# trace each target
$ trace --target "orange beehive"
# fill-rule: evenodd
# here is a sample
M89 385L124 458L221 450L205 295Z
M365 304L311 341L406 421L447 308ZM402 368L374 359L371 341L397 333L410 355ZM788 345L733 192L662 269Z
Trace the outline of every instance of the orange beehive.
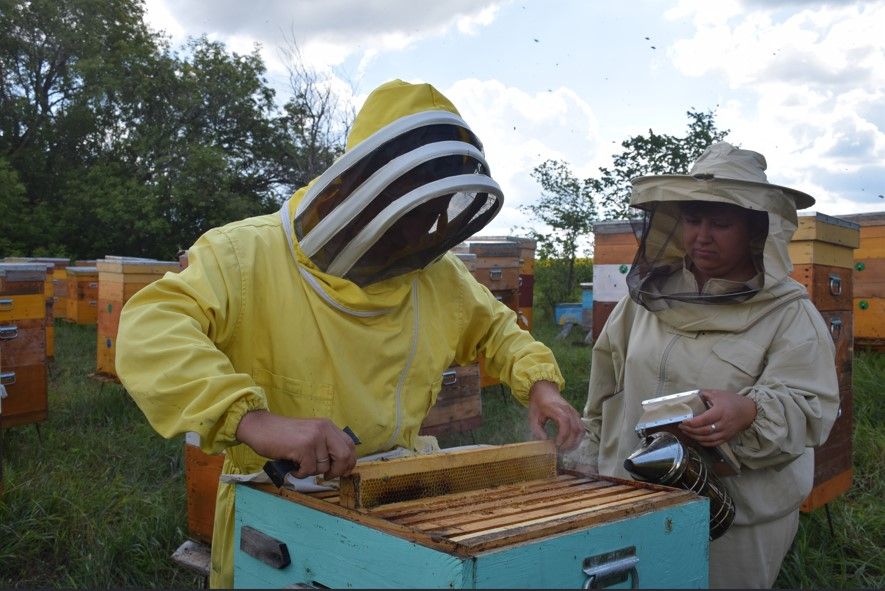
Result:
M854 252L853 283L854 346L881 350L885 350L885 212L874 212L862 214L840 216L844 219L858 224L860 235L858 248Z
M591 333L594 341L598 338L605 323L618 301L628 293L626 281L626 276L633 263L638 247L638 242L632 222L623 220L597 222L593 225L594 241L593 274L592 326Z
M4 388L6 396L0 404L0 428L43 421L48 417L46 335L46 299L44 294L46 274L46 264L16 263L1 263L0 268L0 365L0 384Z
M12 263L20 263L43 264L46 269L46 278L44 284L44 294L47 306L45 323L46 339L46 355L51 360L54 356L54 318L64 316L64 302L60 302L56 296L54 276L57 272L64 273L64 269L69 263L68 259L62 258L36 257L7 257L3 262ZM58 315L61 309L61 316Z
M217 489L222 470L224 459L223 454L212 455L204 453L199 446L200 442L199 434L194 433L187 433L184 446L186 498L187 510L187 526L190 537L198 541L211 545L214 523Z
M516 312L518 320L520 297L519 289L521 264L520 259L520 244L510 240L489 239L481 237L474 237L469 240L469 252L476 255L476 263L473 274L477 281L487 287L497 299ZM484 360L481 356L479 362L481 382L481 387L499 384L499 380L493 378L486 373L484 367Z
M98 273L97 349L96 356L98 374L116 378L115 364L116 340L122 307L132 296L145 286L160 278L167 272L179 272L180 268L178 261L162 261L151 259L129 257L109 256L96 262Z
M92 266L75 266L66 267L67 284L66 319L77 324L96 324L97 315L98 275L97 267Z

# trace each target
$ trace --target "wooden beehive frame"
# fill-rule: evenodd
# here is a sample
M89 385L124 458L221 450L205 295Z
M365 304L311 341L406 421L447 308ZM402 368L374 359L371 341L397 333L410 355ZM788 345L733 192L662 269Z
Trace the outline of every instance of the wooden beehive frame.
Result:
M549 440L498 446L489 446L423 456L417 456L359 464L349 476L341 478L339 485L340 505L354 509L368 508L396 501L405 501L442 494L455 493L522 481L553 477L556 473L556 449Z

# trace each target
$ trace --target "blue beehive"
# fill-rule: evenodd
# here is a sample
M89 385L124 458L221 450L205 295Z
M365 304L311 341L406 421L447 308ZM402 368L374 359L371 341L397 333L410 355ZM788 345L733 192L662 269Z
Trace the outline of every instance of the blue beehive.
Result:
M709 501L690 492L641 483L557 471L555 446L546 441L504 446L484 446L470 450L358 464L354 475L341 481L340 490L321 493L301 493L268 485L236 485L234 586L252 588L307 586L337 588L574 588L628 584L659 588L704 588L708 586ZM532 455L514 455L526 448Z
M574 302L572 303L564 303L556 304L554 310L554 316L556 324L561 325L570 323L577 324L581 323L582 317L582 302Z

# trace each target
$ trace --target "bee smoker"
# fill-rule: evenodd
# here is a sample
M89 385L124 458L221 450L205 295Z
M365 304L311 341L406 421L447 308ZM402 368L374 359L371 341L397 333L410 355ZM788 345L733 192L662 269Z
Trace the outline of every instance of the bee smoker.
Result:
M709 499L710 515L710 539L715 540L726 532L734 520L735 510L733 501L719 478L710 469L695 449L685 445L674 435L665 431L659 431L644 437L641 444L624 462L624 468L640 480L690 490Z

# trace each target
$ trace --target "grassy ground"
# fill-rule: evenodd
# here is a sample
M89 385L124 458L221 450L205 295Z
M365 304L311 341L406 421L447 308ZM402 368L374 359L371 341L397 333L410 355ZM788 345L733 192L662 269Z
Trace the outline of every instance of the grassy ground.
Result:
M0 588L17 587L113 588L126 587L195 587L199 580L170 562L170 554L185 538L185 493L183 483L181 440L167 441L156 435L120 385L95 381L87 376L95 369L96 328L57 322L55 360L50 365L49 420L38 427L32 425L3 430L5 493L0 501Z
M157 436L119 385L98 382L88 377L95 367L95 327L56 323L56 358L50 369L50 419L38 428L32 425L2 431L5 493L0 500L0 588L99 588L122 587L197 588L201 579L175 566L168 557L186 537L185 497L181 439L167 441ZM831 534L824 509L802 516L799 534L778 581L778 587L809 588L882 588L885 584L885 513L881 499L885 497L881 467L885 462L885 407L882 403L882 384L885 379L885 354L858 354L855 360L855 481L850 493L830 504L834 530ZM440 443L448 446L474 442L502 443L526 439L525 410L511 399L504 387L492 386L484 392L484 423L476 432L443 436ZM553 348L569 384L564 395L580 410L586 393L590 351L577 331L562 341L554 338L558 329L536 315L536 336Z

